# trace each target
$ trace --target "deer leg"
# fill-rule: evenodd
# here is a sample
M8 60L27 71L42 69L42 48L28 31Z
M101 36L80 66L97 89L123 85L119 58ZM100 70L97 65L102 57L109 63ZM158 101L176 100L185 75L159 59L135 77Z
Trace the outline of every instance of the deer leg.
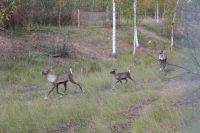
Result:
M162 71L162 60L159 60L160 64L160 71Z
M67 93L66 94L67 88L67 82L65 82L64 85L65 90L64 91L65 96Z
M136 81L134 80L133 79L130 75L128 78L134 82L134 83L136 87Z
M64 94L59 92L58 90L58 88L59 90L58 85L56 85L56 91L58 95L59 93L62 97Z
M130 76L128 76L129 79L133 81L134 81L132 77Z
M119 81L122 85L122 83L121 79L117 79L118 81L115 83L116 85Z
M47 100L49 95L50 95L50 93L54 90L55 86L54 84L53 87L49 92L48 95L44 97L44 100Z
M119 80L114 84L116 84L121 81Z
M80 90L83 92L82 88L79 83L78 83L71 79L70 82L79 86Z
M164 65L163 69L167 68L166 67L166 63L167 65L166 58L164 61Z
M47 96L47 98L54 89L55 87L55 84L53 87L49 92Z

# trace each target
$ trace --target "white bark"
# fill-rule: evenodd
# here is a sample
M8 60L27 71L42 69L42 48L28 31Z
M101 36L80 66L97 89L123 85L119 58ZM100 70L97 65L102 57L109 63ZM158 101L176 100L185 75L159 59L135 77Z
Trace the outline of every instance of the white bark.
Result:
M134 22L134 34L133 47L134 47L133 51L133 55L135 55L136 51L136 48L139 47L138 39L137 26L137 0L134 0L133 3L133 8Z
M174 36L173 31L174 33L173 29L173 25L172 27L171 32L171 52L173 50L174 42Z
M61 10L62 6L61 8L61 3L59 3L59 15L58 22L60 30L61 28L61 19L60 21L61 17Z
M116 7L115 0L113 0L113 26L112 39L112 54L115 58L116 56Z
M176 15L176 10L180 0L177 0L177 1L174 14L173 16L171 30L171 52L173 50L174 40L174 27Z
M157 8L155 3L155 16L154 17L156 23L157 15Z
M78 27L80 27L80 10L78 9L77 17L78 19Z
M158 0L157 0L157 4L156 15L156 23L159 23L159 5Z

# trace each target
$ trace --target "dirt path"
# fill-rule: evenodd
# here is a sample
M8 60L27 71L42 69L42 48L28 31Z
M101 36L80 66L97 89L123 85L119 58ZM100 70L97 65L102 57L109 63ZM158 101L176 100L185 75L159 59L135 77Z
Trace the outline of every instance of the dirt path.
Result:
M115 60L112 57L111 53L110 55L111 51L112 50L102 47L96 46L92 44L82 42L81 44L79 41L75 41L77 42L74 42L74 44L76 51L80 57L84 57L92 59L99 61L108 62L112 62Z
M161 96L163 96L173 94L181 93L190 89L199 87L200 85L200 83L198 79L196 80L180 80L170 81L166 83L167 82L163 83L162 82L161 89L158 90L158 94Z
M161 97L169 95L178 94L180 94L190 90L191 89L196 88L200 86L199 78L195 78L191 80L181 80L183 79L172 80L167 82L163 82L160 87L161 88L157 90L157 95ZM143 101L129 108L127 112L126 113L129 119L128 118L128 123L114 127L115 131L114 133L124 133L131 132L132 129L132 126L136 120L140 117L140 115L144 110L146 106L152 105L159 104L159 99L149 99L145 101ZM189 102L190 103L199 100L199 97L195 97L195 98L192 96L188 97L188 95L186 98L182 98L184 99L180 101L185 103L184 104ZM171 103L174 105L179 105L179 99L177 103ZM130 128L131 130L129 130Z
M170 40L166 38L158 35L154 32L148 30L143 27L139 27L139 31L143 34L148 38L150 38L150 39L164 42L168 42Z

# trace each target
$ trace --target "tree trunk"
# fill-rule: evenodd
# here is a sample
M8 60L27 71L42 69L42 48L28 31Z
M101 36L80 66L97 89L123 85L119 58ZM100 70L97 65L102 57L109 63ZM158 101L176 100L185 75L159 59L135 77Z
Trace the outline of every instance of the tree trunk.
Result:
M174 14L173 17L171 29L171 52L173 50L174 40L174 27L176 15L176 11L179 3L179 0L177 0L177 1Z
M174 40L174 28L172 23L171 34L171 52L173 50Z
M155 21L158 25L159 21L159 5L158 0L157 1L155 5Z
M136 52L136 48L139 47L138 39L137 26L137 0L133 0L133 9L134 23L134 34L133 47L133 54L134 56Z
M80 26L80 12L79 8L77 13L78 25L78 29Z
M158 0L157 1L157 16L156 14L157 18L157 21L155 22L159 23L159 5Z
M155 16L154 18L155 20L156 23L157 16L157 12L156 3L155 6L155 15L154 13Z
M61 17L61 4L59 2L59 16L58 21L59 27L61 30L61 19L60 21Z
M113 26L112 39L112 53L113 57L116 57L116 7L115 0L113 0Z

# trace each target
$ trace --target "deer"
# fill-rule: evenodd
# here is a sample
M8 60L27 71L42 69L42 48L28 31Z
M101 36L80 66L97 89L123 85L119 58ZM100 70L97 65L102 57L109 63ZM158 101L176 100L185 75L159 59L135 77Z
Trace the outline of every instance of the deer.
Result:
M133 81L134 83L135 84L136 84L135 79L134 81L130 74L130 69L128 72L124 72L118 73L117 74L116 69L114 69L109 73L113 75L114 75L114 76L117 81L115 84L117 84L119 81L122 85L122 80L126 80L125 84L127 82L129 81L126 79L129 79Z
M51 69L47 69L42 71L42 75L47 76L47 79L51 84L52 82L53 86L51 90L49 91L48 95L44 97L44 100L47 100L49 95L50 95L53 90L56 89L57 94L60 94L60 97L64 97L62 96L66 95L67 85L68 81L69 81L74 84L78 86L79 86L80 90L83 92L82 88L80 84L74 80L74 76L73 75L72 70L70 67L70 72L65 73L57 75L53 74L52 74L51 70L52 71ZM61 84L63 84L65 89L64 92L64 93L59 92L59 88L57 87Z
M167 56L163 50L161 50L159 54L159 59L160 67L160 71L162 71L166 68L167 60Z

